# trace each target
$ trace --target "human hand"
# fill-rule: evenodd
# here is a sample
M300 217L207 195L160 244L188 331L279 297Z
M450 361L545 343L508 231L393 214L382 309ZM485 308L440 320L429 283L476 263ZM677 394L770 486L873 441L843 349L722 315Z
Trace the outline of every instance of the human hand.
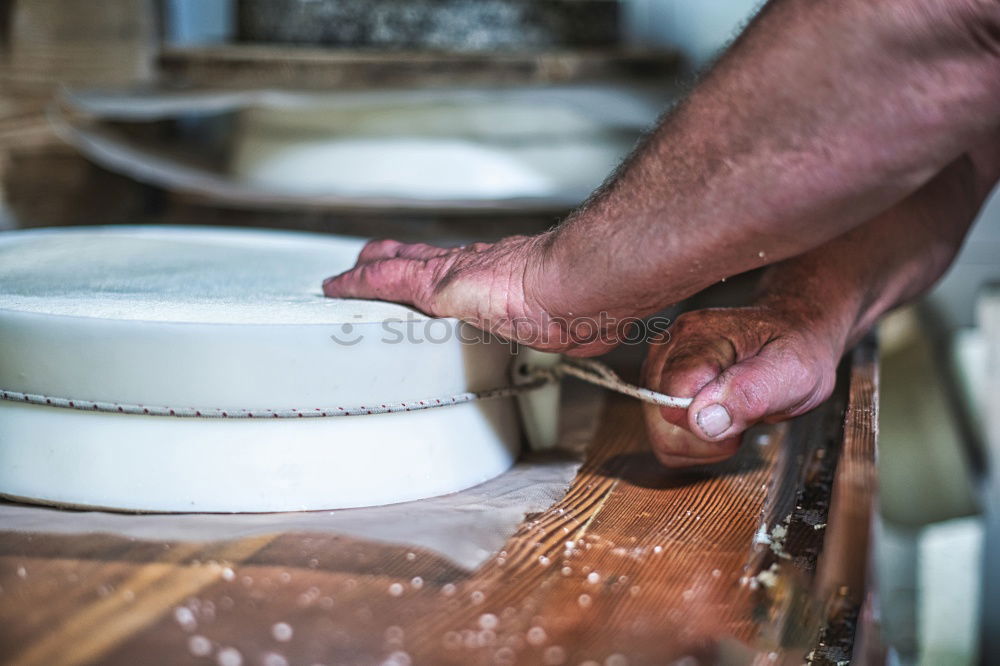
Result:
M773 422L800 415L816 407L833 392L836 368L845 343L832 324L815 321L808 314L777 305L759 305L750 307L694 311L681 315L670 329L668 341L651 345L643 370L644 386L670 395L695 398L688 410L644 404L647 428L654 453L664 466L677 467L719 462L735 454L740 444L739 434L758 421Z
M545 351L581 356L599 355L616 346L634 320L618 321L567 302L559 269L547 266L546 251L548 235L513 236L494 243L479 243L457 248L444 248L423 244L406 244L390 240L373 241L365 245L353 269L323 281L323 291L327 297L389 300L410 305L431 316L458 318L493 334Z

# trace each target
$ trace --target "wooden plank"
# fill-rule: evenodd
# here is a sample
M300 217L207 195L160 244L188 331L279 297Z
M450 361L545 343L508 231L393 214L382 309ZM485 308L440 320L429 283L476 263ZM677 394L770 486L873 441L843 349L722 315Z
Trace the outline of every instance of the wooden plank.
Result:
M878 372L874 343L869 341L860 345L853 353L853 370L850 377L849 400L844 420L843 447L831 496L827 541L822 556L818 579L819 595L827 602L825 627L811 663L838 664L856 657L860 663L884 663L878 625L878 602L874 583L869 573L874 570L872 560L877 491ZM862 640L855 642L860 631Z
M106 535L88 537L0 533L0 662L29 663L41 654L49 664L80 663L82 636L87 659L106 664L228 663L313 664L664 664L689 656L705 662L768 663L831 663L852 652L856 621L867 596L867 549L874 490L875 362L871 350L854 355L833 400L793 423L756 429L735 459L710 468L675 471L661 469L648 451L639 405L627 398L611 397L585 463L565 498L542 514L529 517L501 550L476 571L460 570L435 553L326 535L284 533L264 542L195 545L131 541ZM169 580L172 594L146 581Z

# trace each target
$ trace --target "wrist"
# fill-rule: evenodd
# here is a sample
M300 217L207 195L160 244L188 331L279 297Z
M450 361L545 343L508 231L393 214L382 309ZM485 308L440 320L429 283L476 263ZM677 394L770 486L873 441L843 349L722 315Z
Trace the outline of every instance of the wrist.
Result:
M573 304L564 292L563 285L569 281L568 267L558 256L554 247L557 230L551 230L531 237L525 247L524 261L523 290L525 301L537 311L546 313L552 316L564 316L573 311Z
M579 241L579 234L565 233L565 227L560 227L533 237L526 259L525 292L528 299L550 315L569 319L597 317L600 313L609 311L610 305L622 303L622 295L613 292L608 285L609 275L618 267L600 264L609 260L609 256L590 243Z

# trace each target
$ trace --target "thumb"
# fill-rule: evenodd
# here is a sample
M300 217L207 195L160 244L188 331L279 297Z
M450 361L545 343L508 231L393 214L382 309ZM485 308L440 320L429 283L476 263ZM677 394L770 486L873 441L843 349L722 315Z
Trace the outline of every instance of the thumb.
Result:
M697 393L688 411L687 417L692 432L709 441L719 441L734 437L765 418L780 415L798 415L819 404L832 387L827 387L822 380L823 374L814 366L804 363L794 353L784 356L762 352L729 367Z

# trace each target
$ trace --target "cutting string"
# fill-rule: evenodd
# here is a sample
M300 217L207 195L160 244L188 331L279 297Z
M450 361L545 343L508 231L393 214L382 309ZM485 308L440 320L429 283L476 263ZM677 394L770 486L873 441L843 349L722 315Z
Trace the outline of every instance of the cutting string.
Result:
M684 398L672 396L634 385L624 381L605 364L591 359L563 359L554 367L560 375L568 375L587 382L637 399L644 402L662 406L686 409L693 402L692 398Z
M603 363L588 359L563 359L548 367L524 367L516 385L397 403L298 409L237 409L174 407L74 399L0 389L0 399L31 404L96 412L138 415L201 418L251 419L284 418L308 418L367 415L416 411L484 400L511 397L525 393L559 381L564 376L570 376L632 397L648 403L669 407L686 408L692 403L691 399L671 396L633 385L623 380Z

